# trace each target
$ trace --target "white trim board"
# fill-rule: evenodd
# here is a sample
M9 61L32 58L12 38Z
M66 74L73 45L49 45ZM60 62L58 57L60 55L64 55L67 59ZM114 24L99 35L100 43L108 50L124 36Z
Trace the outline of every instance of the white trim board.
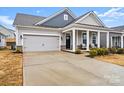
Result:
M62 35L54 34L45 34L33 33L22 33L22 35L35 35L48 36L60 36Z

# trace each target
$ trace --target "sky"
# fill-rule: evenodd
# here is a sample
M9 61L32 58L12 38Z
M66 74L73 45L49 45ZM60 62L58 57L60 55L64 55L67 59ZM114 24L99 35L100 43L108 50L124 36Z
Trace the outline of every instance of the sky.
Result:
M93 11L94 11L107 27L113 27L117 26L124 25L124 8L118 7L71 7L69 8L77 17L82 15L86 13L86 12ZM16 15L16 13L22 13L41 16L47 17L53 14L62 9L62 7L1 7L0 10L0 25L2 25L10 29L14 29L14 27L12 25Z

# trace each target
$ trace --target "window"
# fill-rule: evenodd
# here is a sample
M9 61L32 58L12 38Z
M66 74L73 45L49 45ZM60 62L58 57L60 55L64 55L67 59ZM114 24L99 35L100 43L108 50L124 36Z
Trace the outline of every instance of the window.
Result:
M83 40L83 44L85 44L85 46L87 42L87 38L86 33L83 33L82 36Z
M113 36L115 37L112 37L112 47L116 48L120 48L121 46L121 37L117 36Z
M64 14L64 20L68 20L68 15L66 14Z
M96 44L96 37L97 37L96 33L93 32L92 35L92 43L95 44Z

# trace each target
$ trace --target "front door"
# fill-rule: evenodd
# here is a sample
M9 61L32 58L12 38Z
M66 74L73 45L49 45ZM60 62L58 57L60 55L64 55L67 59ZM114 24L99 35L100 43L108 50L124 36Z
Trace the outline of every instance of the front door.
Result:
M67 34L66 37L66 49L70 49L70 34Z

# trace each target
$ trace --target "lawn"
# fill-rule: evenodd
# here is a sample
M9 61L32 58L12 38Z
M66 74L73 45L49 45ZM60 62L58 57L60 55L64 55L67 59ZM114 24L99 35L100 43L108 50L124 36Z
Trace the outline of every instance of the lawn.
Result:
M19 54L11 52L13 51L7 50L0 50L0 84L1 86L8 85L10 86L13 85L11 86L16 85L14 86L18 85L16 86L22 85L22 55L21 53Z
M99 56L95 57L96 59L107 62L119 65L124 66L124 55L120 54L113 54L113 55Z

